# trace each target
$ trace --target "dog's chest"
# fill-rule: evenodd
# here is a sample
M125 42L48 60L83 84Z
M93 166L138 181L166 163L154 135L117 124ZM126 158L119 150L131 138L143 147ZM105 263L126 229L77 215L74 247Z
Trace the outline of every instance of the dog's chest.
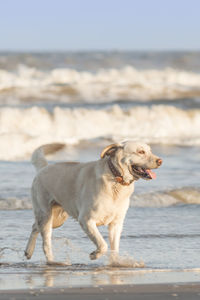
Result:
M99 193L94 202L93 211L92 215L96 221L97 226L106 225L107 225L118 219L123 219L129 206L129 202L130 196L134 190L134 186L126 187L117 184L117 185L108 186L108 184L105 189L102 189L106 192L100 193Z
M114 216L112 215L108 216L103 216L96 221L96 225L98 226L102 226L102 225L106 226L112 222L114 218Z
M114 220L123 218L124 217L129 205L129 198L123 199L123 201L119 202L113 201L113 199L109 199L107 198L96 206L93 212L93 216L96 221L97 226L105 225L105 226L113 222Z

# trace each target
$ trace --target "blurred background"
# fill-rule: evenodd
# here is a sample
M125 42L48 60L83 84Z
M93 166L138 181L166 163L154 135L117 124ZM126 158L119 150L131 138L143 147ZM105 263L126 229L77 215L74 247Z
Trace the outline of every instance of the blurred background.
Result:
M118 0L100 1L85 0L31 1L20 0L15 2L9 0L1 3L0 20L0 160L28 160L34 148L44 143L59 141L71 145L87 144L91 142L95 144L124 139L141 139L152 144L195 146L200 144L200 120L199 116L200 100L200 41L199 36L200 22L198 14L200 6L198 0L186 1L170 1L161 2L157 0L145 1Z

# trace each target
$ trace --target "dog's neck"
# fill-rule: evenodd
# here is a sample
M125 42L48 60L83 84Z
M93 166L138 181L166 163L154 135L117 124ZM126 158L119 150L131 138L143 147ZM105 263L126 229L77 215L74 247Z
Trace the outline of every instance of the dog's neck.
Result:
M132 180L129 182L124 181L124 179L120 172L119 171L114 165L112 162L111 157L109 157L107 161L108 161L108 165L111 172L114 175L116 182L120 183L120 184L125 186L129 186L134 180Z

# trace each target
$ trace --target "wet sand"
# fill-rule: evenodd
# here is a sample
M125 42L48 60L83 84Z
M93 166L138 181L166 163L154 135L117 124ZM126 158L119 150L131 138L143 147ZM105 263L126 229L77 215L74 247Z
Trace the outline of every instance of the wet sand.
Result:
M153 299L151 300L161 299L165 300L170 299L191 299L200 299L200 284L199 279L200 269L194 269L182 271L180 270L149 270L144 268L134 269L101 267L84 265L60 266L52 266L22 263L18 264L1 264L0 273L0 299L10 300L37 299L46 299L50 300L59 299L74 299L92 300L105 299L109 300L128 299Z
M71 288L51 289L43 289L23 290L1 291L0 295L0 299L14 299L18 300L29 299L46 299L51 300L56 299L77 299L90 300L106 299L110 300L113 299L117 300L126 299L153 299L151 300L161 299L165 300L170 299L179 299L183 300L194 299L200 299L200 284L195 283L191 284L189 283L187 284L162 284L140 285L122 285L118 286L112 285L108 286L88 287Z

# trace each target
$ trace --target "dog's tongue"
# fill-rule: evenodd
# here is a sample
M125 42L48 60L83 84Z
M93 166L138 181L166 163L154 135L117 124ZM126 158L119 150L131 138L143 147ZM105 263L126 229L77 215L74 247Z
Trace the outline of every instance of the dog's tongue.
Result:
M152 179L156 179L156 173L155 173L151 170L150 169L146 169L146 171Z

